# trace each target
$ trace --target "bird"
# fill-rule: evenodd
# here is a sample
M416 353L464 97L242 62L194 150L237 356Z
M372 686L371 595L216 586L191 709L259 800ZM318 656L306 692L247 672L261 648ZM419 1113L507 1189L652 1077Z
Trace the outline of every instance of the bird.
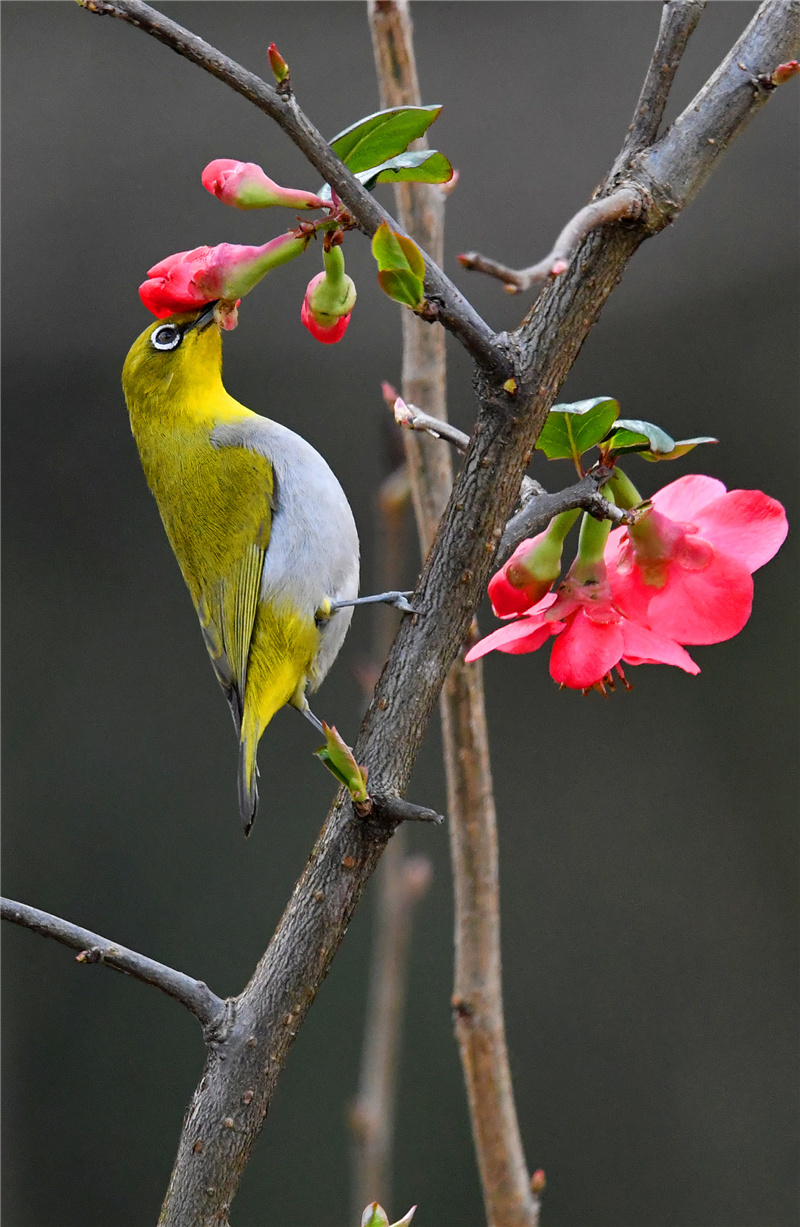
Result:
M336 658L349 626L359 587L359 541L353 514L342 487L325 460L307 441L284 425L251 411L228 394L222 382L222 336L213 302L198 310L170 315L145 329L133 344L124 363L122 382L133 434L147 481L196 610L213 669L229 704L239 742L238 801L245 836L251 831L258 803L256 754L259 740L274 714L287 703L300 711L321 731L323 726L310 710L307 694L316 691Z

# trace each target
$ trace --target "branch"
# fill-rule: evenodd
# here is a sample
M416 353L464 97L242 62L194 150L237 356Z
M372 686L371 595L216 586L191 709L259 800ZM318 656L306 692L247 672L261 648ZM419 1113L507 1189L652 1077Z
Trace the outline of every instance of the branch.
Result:
M98 935L53 915L27 905L3 898L0 902L0 917L80 951L76 961L86 964L100 963L156 987L183 1005L196 1016L205 1029L221 1019L227 1004L212 992L205 984Z
M189 31L140 0L78 0L79 4L92 13L116 17L144 31L228 85L276 121L319 173L335 190L363 232L370 238L385 221L393 230L403 233L402 229L344 165L299 107L293 94L285 95ZM432 259L422 250L426 265L425 288L431 315L455 335L482 369L504 381L512 374L509 357L501 341L439 267L441 260Z
M467 635L543 422L585 339L639 243L671 221L702 184L719 155L771 93L752 81L800 54L800 0L768 0L696 100L697 112L685 114L655 146L635 158L629 177L649 195L646 213L635 224L590 232L568 272L548 284L507 346L517 355L514 398L501 394L506 348L470 310L451 331L475 338L478 417L471 443L424 566L413 604L423 616L404 618L354 748L356 760L369 768L370 785L380 796L403 794L431 713L451 665ZM266 952L246 989L231 1005L230 1026L209 1053L203 1077L189 1106L160 1222L165 1227L205 1227L210 1222L226 1224L228 1210L264 1118L290 1046L325 977L361 895L392 833L392 824L357 820L348 797L340 791ZM362 224L384 216L367 193L367 204L335 158L325 176ZM306 132L290 104L280 101L284 130ZM304 138L312 163L320 170L324 143ZM460 301L450 296L442 309L455 321ZM428 262L426 288L437 276Z
M796 58L800 51L800 0L765 0L740 38L708 81L657 143L633 159L631 175L649 185L656 205L649 224L658 228L670 221L693 199L722 155L772 94L771 76L781 63ZM762 75L770 78L770 86L763 85L759 79Z
M407 856L396 835L388 847L381 864L381 891L377 911L369 985L364 1043L357 1098L351 1108L350 1123L354 1139L354 1204L360 1214L366 1199L386 1201L391 1190L391 1154L393 1141L397 1070L406 983L409 942L414 909L429 887L432 877L432 864L426 856Z
M522 541L545 530L552 519L565 511L581 508L599 520L608 519L615 524L630 523L633 518L630 512L625 511L604 499L599 493L600 488L613 474L612 470L599 467L587 474L576 484L556 493L543 493L534 495L508 522L497 549L496 565L501 567Z
M470 440L468 435L444 419L434 417L413 404L407 404L402 398L398 397L389 384L384 385L386 402L392 410L395 422L406 429L428 434L435 439L442 439L452 445L463 455L467 452Z
M457 658L446 679L440 702L447 783L451 851L456 899L454 997L471 1000L468 1024L456 1017L456 1031L489 1227L536 1227L539 1206L532 1193L516 1114L504 1026L500 946L497 833L481 667L467 666ZM470 440L446 421L446 363L444 345L431 350L431 335L420 330L416 319L404 313L403 393L407 401L436 406L438 417L405 407L411 424L433 436L418 442L410 432L403 432L407 447L427 447L427 464L411 466L412 489L423 556L427 552L453 481L449 455L433 441L442 437L466 453ZM415 66L412 29L407 0L370 0L369 10L383 106L420 102ZM440 194L428 216L415 213L417 195L407 187L396 192L401 220L415 240L425 242L432 227L440 250L443 237L443 202Z
M575 215L560 233L551 251L539 262L525 269L514 270L476 252L465 253L458 256L459 263L466 269L487 274L503 282L508 293L514 294L526 291L564 273L567 269L581 242L593 229L622 220L636 220L642 215L644 207L641 195L636 189L622 187L610 195L590 202Z
M706 5L706 0L665 0L656 46L617 165L619 167L627 163L632 155L655 141L676 72L689 39Z

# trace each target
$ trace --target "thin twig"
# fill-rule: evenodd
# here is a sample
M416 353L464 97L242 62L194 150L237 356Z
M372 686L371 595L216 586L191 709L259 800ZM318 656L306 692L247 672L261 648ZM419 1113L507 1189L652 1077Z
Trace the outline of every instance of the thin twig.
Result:
M427 856L408 856L405 827L400 826L387 846L377 873L371 961L366 996L366 1013L357 1094L348 1114L352 1133L352 1222L359 1223L364 1205L376 1200L385 1205L391 1201L392 1165L397 1078L401 1046L408 963L408 951L414 908L429 886L433 868ZM411 502L411 487L402 438L391 428L387 417L381 417L387 475L381 484L375 502L375 591L402 587L406 537L407 510ZM372 662L361 670L366 706L371 698L381 670L389 653L399 620L397 613L383 604L374 616Z
M435 439L442 439L451 444L463 455L467 452L470 440L468 435L447 421L433 416L412 404L407 404L401 397L395 397L393 403L393 412L396 423L407 429L429 434Z
M365 234L371 237L383 222L402 234L402 229L344 165L299 107L295 95L283 96L275 88L175 22L140 0L78 0L82 7L95 14L113 16L144 31L228 85L274 119L339 196ZM457 337L480 367L502 382L512 374L509 356L499 338L441 270L441 259L434 251L430 257L419 242L427 269L424 284L431 315Z
M457 257L463 267L489 275L501 281L509 293L516 294L544 284L547 280L562 275L568 268L580 244L591 231L605 225L624 220L636 220L641 216L644 209L641 193L634 188L623 187L609 195L590 202L571 219L560 233L551 251L539 262L525 269L514 270L476 252L464 253Z
M99 963L156 987L183 1005L194 1014L205 1028L220 1018L225 1008L225 1002L214 994L204 983L65 920L30 906L3 898L0 902L0 917L80 951L76 961L86 964Z
M623 147L614 170L626 164L632 155L655 142L673 81L688 41L706 5L706 0L665 0L656 45Z
M407 975L409 939L415 906L429 889L432 878L432 862L425 856L407 854L395 835L382 859L369 985L367 996L367 1012L358 1093L349 1113L354 1142L354 1176L353 1203L358 1209L352 1221L357 1223L366 1200L391 1201L391 1165L398 1067Z

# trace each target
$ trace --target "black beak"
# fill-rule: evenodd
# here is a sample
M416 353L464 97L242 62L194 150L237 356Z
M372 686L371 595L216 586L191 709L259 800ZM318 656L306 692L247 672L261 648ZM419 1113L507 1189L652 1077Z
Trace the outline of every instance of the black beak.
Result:
M184 335L193 329L201 331L212 322L216 305L219 300L215 300L205 306L195 321L184 328Z

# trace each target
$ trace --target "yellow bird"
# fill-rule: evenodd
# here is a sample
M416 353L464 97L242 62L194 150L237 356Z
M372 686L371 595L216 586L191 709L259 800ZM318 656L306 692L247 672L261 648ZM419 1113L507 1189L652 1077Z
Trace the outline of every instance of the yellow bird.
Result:
M123 386L133 431L147 480L196 609L213 668L229 703L240 744L238 776L239 806L246 835L251 829L258 802L256 756L259 739L276 711L288 702L322 728L309 709L306 693L316 690L338 654L350 622L355 601L359 580L359 543L352 512L342 488L324 459L294 431L249 410L227 394L222 382L222 342L212 303L201 311L174 315L147 328L131 347L123 368Z

